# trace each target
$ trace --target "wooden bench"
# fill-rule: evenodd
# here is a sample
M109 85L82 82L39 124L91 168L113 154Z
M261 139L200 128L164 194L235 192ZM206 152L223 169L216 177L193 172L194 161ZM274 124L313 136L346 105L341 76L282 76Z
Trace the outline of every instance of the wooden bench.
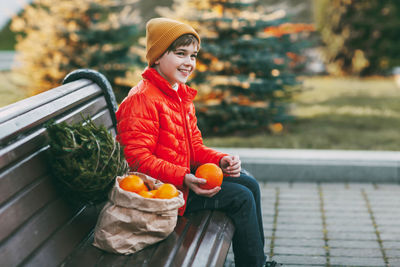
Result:
M115 135L116 124L115 113L117 106L110 84L103 75L91 70L77 70L66 77L62 86L53 89L10 105L0 109L0 266L152 266L223 266L234 230L231 220L220 212L207 211L181 216L174 231L167 239L129 256L118 255L104 252L92 246L93 230L102 205L73 206L61 198L54 185L46 159L48 139L44 124L50 120L54 120L58 123L64 121L71 123L81 120L81 114L91 117L96 124L103 124Z

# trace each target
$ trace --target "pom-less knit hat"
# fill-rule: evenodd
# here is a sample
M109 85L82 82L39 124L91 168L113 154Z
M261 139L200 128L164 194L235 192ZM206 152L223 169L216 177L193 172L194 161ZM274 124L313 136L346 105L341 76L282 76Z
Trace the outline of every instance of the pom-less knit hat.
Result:
M155 18L148 21L146 25L146 37L147 41L146 50L146 56L149 66L152 66L157 59L161 56L176 39L185 34L193 34L198 40L200 45L200 38L197 32L190 26L181 22L175 20L164 18Z

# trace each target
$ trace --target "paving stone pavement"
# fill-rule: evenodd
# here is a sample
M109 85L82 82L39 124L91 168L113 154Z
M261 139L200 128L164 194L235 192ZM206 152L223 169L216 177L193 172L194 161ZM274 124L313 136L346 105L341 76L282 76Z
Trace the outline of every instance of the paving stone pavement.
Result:
M400 184L353 183L275 182L261 183L263 214L266 245L265 250L267 255L289 267L302 266L347 267L400 267ZM234 267L232 247L225 263L225 267Z

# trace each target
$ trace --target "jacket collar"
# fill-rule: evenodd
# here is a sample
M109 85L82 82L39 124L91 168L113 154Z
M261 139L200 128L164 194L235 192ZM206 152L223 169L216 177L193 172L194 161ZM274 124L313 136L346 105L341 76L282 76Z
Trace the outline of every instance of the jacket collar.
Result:
M192 101L195 97L197 93L198 92L194 89L190 87L185 84L179 84L179 86L178 91L175 91L168 82L165 78L164 78L153 68L147 67L142 74L142 77L150 82L163 92L165 94L172 97L176 97L179 96L182 100L183 101Z

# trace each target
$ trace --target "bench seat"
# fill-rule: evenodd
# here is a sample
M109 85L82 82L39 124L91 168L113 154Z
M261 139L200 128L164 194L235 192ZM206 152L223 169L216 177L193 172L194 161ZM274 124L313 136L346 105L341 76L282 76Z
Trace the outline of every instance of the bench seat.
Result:
M117 266L179 266L183 267L200 266L223 266L233 233L231 226L231 222L223 213L216 211L203 211L186 215L180 218L174 231L163 241L148 247L136 253L127 256L114 254L105 252L93 246L93 234L88 237L64 263L63 267L86 266L109 266L111 262ZM210 251L216 252L208 255Z

